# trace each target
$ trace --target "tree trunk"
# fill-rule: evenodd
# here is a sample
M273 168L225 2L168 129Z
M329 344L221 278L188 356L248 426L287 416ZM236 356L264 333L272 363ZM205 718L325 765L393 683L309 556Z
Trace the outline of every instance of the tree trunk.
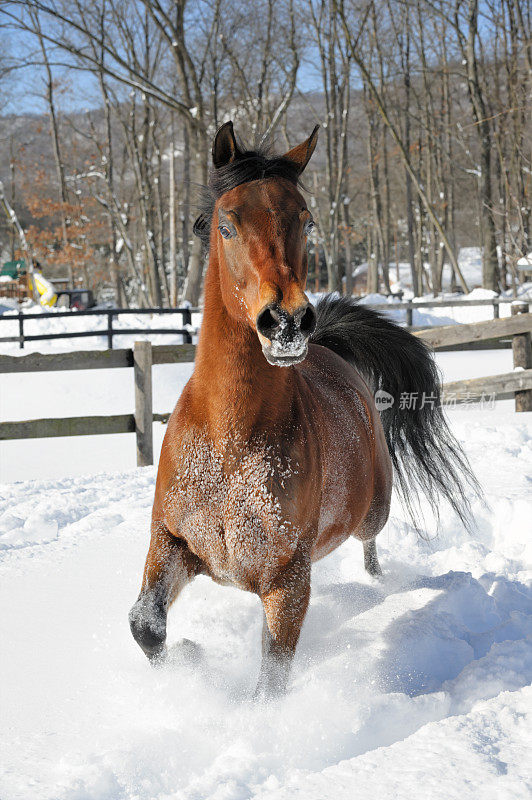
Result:
M201 292L205 262L205 257L202 244L199 238L195 236L192 248L181 300L195 306L199 304ZM196 177L196 184L206 186L208 172L207 163L209 148L206 133L197 129L190 138L192 166ZM188 248L188 227L186 233L183 229L183 246L187 240ZM184 220L188 220L189 215L184 208ZM185 191L188 189L185 184Z
M405 165L406 195L407 235L408 243L408 254L411 272L412 284L412 289L415 297L420 296L420 289L416 264L415 254L412 179L410 172ZM411 142L410 97L411 88L410 67L410 37L408 20L406 20L405 31L405 60L404 79L405 101L404 130L404 140L406 153L410 153Z
M479 77L475 43L478 32L478 0L468 0L467 12L468 24L467 39L465 49L468 85L469 93L472 105L479 137L480 159L480 178L479 182L481 226L483 253L483 284L485 288L498 291L498 268L495 225L493 215L491 144L491 130Z
M41 50L46 73L46 97L49 111L51 132L57 179L59 187L60 205L60 214L63 248L68 253L67 213L66 208L68 199L63 162L62 158L57 117L54 97L53 78L47 51L41 29L38 13L32 10L30 13ZM74 270L69 258L67 266L70 288L74 289Z
M349 296L353 294L353 269L351 251L351 230L348 198L347 197L343 204L344 221L345 229L345 260L346 264L345 271L345 293Z
M170 292L170 302L172 306L176 307L178 303L178 271L176 247L176 209L175 164L175 153L174 120L172 114L172 132L169 153L169 236L170 240L169 245L169 260L171 285Z

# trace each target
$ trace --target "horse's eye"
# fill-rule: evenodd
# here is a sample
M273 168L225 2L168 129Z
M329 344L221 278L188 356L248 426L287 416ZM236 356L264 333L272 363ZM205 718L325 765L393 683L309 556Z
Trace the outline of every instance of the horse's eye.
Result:
M226 226L222 225L221 224L218 228L220 232L224 239L228 239L232 237L232 233L230 229Z
M305 225L304 230L305 235L310 235L310 233L314 230L315 226L314 220L313 219L309 219Z

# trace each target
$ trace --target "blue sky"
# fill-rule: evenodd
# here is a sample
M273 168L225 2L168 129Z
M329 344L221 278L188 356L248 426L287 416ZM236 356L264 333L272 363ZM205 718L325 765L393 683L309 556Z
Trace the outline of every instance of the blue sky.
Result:
M7 105L3 105L3 114L47 113L47 104L44 96L45 88L45 76L43 67L35 66L22 66L11 73L4 88L8 95ZM56 83L56 101L59 108L64 111L80 111L97 107L101 104L98 89L92 76L87 72L72 67L54 66L53 72ZM9 33L7 52L22 65L26 54L29 61L34 53L37 61L40 57L40 52L36 48L36 41L31 34L14 30ZM304 92L320 89L321 78L313 59L302 59L298 76L298 88ZM50 48L50 61L65 62L68 58L68 54Z

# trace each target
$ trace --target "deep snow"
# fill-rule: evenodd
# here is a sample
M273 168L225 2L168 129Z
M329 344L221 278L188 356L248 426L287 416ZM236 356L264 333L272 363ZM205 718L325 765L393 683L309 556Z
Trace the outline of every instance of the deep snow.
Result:
M475 504L475 535L467 536L452 513L445 513L442 535L425 541L415 536L397 507L378 541L384 577L380 582L364 574L361 543L351 540L314 567L311 603L294 666L291 690L285 700L263 707L248 702L259 668L261 614L257 597L198 578L180 597L170 613L169 643L185 637L200 643L203 655L196 663L178 654L172 667L153 671L129 635L126 613L137 594L146 547L155 469L2 485L0 587L2 605L0 683L2 698L0 797L4 800L269 800L428 799L523 800L531 795L529 767L532 655L530 536L532 460L532 427L529 417L500 409L451 412L453 428L464 443L491 502L491 510Z
M502 401L493 408L452 410L448 416L484 486L491 508L475 503L475 531L468 536L452 513L445 511L440 537L417 538L396 504L378 543L384 579L370 579L363 570L361 544L351 540L314 567L311 606L305 622L287 698L265 707L248 702L259 670L261 614L258 598L199 578L185 590L169 614L169 644L192 638L203 648L196 662L177 647L172 665L153 671L130 636L126 615L137 594L146 552L155 469L135 469L134 435L4 442L0 452L0 641L0 800L325 800L523 800L531 795L532 566L531 552L532 414L514 414L512 401ZM133 406L132 370L96 371L2 376L0 420L129 412ZM436 354L446 381L510 371L511 350ZM154 409L160 413L172 409L193 365L167 365L154 368ZM164 427L155 425L156 458Z

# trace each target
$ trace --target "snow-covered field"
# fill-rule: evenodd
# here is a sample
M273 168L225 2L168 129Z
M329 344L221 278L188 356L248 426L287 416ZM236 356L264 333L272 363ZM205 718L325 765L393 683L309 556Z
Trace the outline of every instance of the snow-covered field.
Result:
M360 542L351 541L314 567L311 606L303 630L288 697L267 707L252 705L249 699L259 668L261 613L256 597L198 578L182 595L170 614L169 642L186 637L200 643L202 655L195 663L177 655L172 666L153 671L129 635L126 614L137 593L147 543L154 468L2 485L0 591L2 605L0 683L2 697L0 797L4 800L265 800L438 799L518 800L530 797L530 714L532 706L531 589L530 544L532 445L531 420L507 410L467 411L453 412L453 425L484 485L491 509L475 506L476 530L468 537L451 514L445 515L442 535L425 541L414 536L396 507L378 542L385 577L378 582L364 574Z
M378 543L384 578L371 580L363 570L361 544L351 540L314 567L310 608L304 626L287 697L264 707L249 702L259 669L261 612L257 597L198 578L181 596L169 614L169 644L192 638L202 649L194 661L176 647L172 664L153 671L130 636L126 615L137 594L146 550L155 468L135 469L134 436L124 435L1 443L0 458L0 579L2 655L0 659L0 800L381 800L523 800L531 796L532 730L532 547L532 414L514 414L512 401L502 401L495 408L452 410L449 419L484 487L490 507L474 503L475 531L468 536L454 515L445 511L440 536L416 537L396 504ZM2 375L0 420L129 412L133 406L132 370ZM436 357L447 381L511 370L511 350L442 353ZM191 371L191 364L154 367L154 410L170 411ZM156 451L164 428L156 425Z

